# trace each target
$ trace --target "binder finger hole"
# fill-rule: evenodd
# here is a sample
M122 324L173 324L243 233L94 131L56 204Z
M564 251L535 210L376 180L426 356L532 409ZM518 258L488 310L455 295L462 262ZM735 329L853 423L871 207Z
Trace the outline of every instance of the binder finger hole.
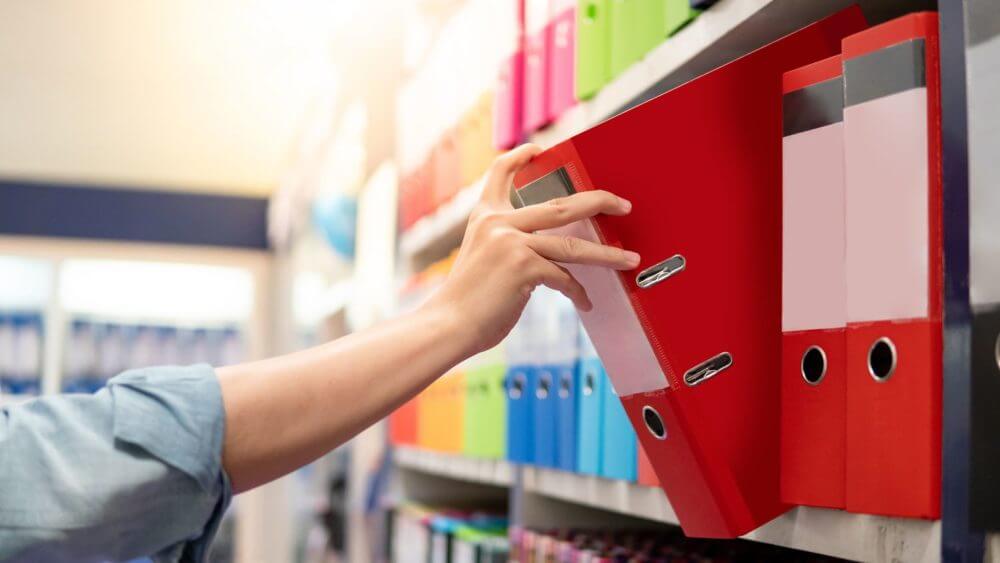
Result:
M643 407L643 419L648 430L656 439L661 440L666 439L667 435L666 429L661 416L655 409L647 405Z
M595 388L596 382L594 374L589 371L585 376L584 380L583 393L585 396L589 396L593 394Z
M818 385L823 379L827 371L827 358L823 349L818 346L811 346L805 352L802 357L801 364L801 373L804 380L811 385Z
M869 373L877 382L885 382L894 372L897 365L897 351L895 346L889 338L884 337L877 340L871 347L869 351L868 360Z
M511 379L508 389L508 394L510 398L515 400L519 399L523 396L526 384L526 378L521 374L517 374Z
M569 376L568 375L561 378L560 383L558 394L561 399L567 399L570 397L572 384Z
M539 399L545 399L549 396L550 392L551 384L551 377L547 374L542 375L538 381L538 385L536 389L536 397Z

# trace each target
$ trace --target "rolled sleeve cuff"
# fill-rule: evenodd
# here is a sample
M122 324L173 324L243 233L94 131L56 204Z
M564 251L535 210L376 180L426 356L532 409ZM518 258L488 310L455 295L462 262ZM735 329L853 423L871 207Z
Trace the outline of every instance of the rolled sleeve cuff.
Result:
M190 476L207 492L217 488L222 472L221 455L225 429L225 414L220 387L213 368L206 364L187 367L164 367L140 369L127 371L109 381L108 388L113 398L115 439L140 447L158 459Z

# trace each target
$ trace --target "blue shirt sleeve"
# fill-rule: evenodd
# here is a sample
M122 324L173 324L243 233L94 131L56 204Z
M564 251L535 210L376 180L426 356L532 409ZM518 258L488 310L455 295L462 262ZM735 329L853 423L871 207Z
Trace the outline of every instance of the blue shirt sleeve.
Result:
M0 410L0 561L120 561L146 556L162 562L205 562L208 549L233 494L221 462L225 419L220 387L211 366L134 369L112 379L106 388L92 395L75 394L44 397Z

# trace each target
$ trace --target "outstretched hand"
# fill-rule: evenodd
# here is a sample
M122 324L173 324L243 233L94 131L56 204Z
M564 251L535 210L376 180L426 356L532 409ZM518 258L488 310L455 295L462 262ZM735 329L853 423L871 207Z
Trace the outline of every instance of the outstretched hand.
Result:
M473 335L471 354L498 344L514 326L535 287L545 285L566 295L581 310L590 310L591 304L585 289L560 263L588 264L623 270L635 268L641 259L637 253L568 236L545 234L546 230L558 228L599 214L626 215L631 211L631 202L603 190L586 191L515 210L510 203L510 191L515 174L542 150L537 145L527 144L512 150L496 159L488 174L482 198L472 214L459 252L451 273L444 285L431 300L429 305L449 309Z

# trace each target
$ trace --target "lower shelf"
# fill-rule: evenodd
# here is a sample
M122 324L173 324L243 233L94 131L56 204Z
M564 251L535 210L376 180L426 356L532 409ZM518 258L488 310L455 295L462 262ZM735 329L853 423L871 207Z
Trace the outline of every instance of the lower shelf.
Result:
M398 466L464 481L503 486L510 486L513 481L514 466L503 460L479 459L458 455L404 447L393 447L393 459Z
M924 563L940 562L940 522L855 514L835 510L807 507L798 507L747 535L745 539L856 561ZM394 456L397 466L454 479L509 487L520 482L519 494L532 494L639 518L677 525L677 517L661 489L625 482L537 467L513 465L503 460L486 460L411 448L395 447Z

